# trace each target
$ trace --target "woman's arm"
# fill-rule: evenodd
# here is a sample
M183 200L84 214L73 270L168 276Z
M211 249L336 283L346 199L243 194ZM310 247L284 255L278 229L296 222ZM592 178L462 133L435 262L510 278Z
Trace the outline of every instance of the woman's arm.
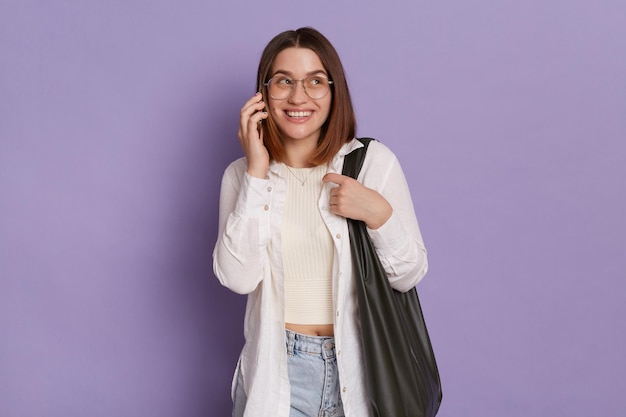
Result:
M246 101L240 112L240 123L238 135L245 157L236 161L228 167L223 176L220 195L219 222L218 240L213 253L213 265L214 273L223 285L238 293L245 294L253 291L262 279L264 266L267 256L267 246L270 240L270 212L272 196L267 177L267 171L269 164L269 154L263 143L262 131L259 127L263 120L267 118L267 113L263 111L265 105L260 94L258 93Z
M407 291L423 278L427 270L427 256L415 214L411 197L405 177L396 156L385 146L377 142L371 142L359 178L360 183L349 177L333 173L326 176L324 180L338 185L330 190L330 210L335 214L365 222L379 257L386 271L392 286L399 291Z
M407 291L416 285L426 274L428 267L427 254L415 213L411 194L405 176L397 158L387 147L378 142L372 142L364 163L362 182L378 191L386 199L393 209L392 215L380 228L368 230L380 259L387 273L392 286L399 291ZM367 157L371 157L371 166L368 162Z

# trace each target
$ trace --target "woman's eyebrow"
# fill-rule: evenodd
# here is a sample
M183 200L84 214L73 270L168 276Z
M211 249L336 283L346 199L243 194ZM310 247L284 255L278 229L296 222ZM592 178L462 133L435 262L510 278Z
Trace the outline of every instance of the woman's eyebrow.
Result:
M320 74L324 74L322 75L328 76L328 75L325 70L321 69L317 69L319 70L315 70L307 72L306 75L307 77L311 75ZM292 77L293 77L293 73L289 71L285 70L276 70L272 76L274 76L278 74L286 75Z

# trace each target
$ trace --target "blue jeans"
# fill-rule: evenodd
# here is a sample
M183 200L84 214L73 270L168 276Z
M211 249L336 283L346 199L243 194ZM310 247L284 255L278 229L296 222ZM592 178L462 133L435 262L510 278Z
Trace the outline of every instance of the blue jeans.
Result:
M288 371L291 388L291 406L290 417L344 417L343 408L340 393L340 388L335 349L334 338L302 335L286 329L286 346L288 357ZM233 407L233 417L242 417L245 408L246 398L241 373L239 373Z

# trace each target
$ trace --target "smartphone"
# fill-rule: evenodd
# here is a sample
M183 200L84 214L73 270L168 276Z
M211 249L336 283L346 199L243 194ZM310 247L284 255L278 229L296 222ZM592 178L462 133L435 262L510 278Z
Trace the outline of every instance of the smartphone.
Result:
M264 137L263 132L265 123L264 122L265 119L261 119L261 120L257 125L258 130L261 137L262 138ZM263 94L263 89L264 85L260 78L257 85L257 89L256 91L262 95L262 98L265 102L265 98Z

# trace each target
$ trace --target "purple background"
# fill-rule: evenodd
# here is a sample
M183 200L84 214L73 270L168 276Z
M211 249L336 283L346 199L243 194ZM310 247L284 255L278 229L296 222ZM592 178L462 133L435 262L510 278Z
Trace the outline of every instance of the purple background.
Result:
M331 39L343 57L358 114L360 135L377 137L398 154L408 178L431 261L431 271L419 287L445 388L440 417L566 416L577 417L625 415L624 394L625 297L626 259L623 246L626 229L626 3L621 0L524 0L382 1L293 2L124 0L94 1L0 0L0 417L230 416L229 382L242 341L243 298L223 289L212 275L211 254L216 237L219 183L226 164L241 154L236 135L239 107L254 91L256 65L264 44L279 31L306 25L317 27Z

